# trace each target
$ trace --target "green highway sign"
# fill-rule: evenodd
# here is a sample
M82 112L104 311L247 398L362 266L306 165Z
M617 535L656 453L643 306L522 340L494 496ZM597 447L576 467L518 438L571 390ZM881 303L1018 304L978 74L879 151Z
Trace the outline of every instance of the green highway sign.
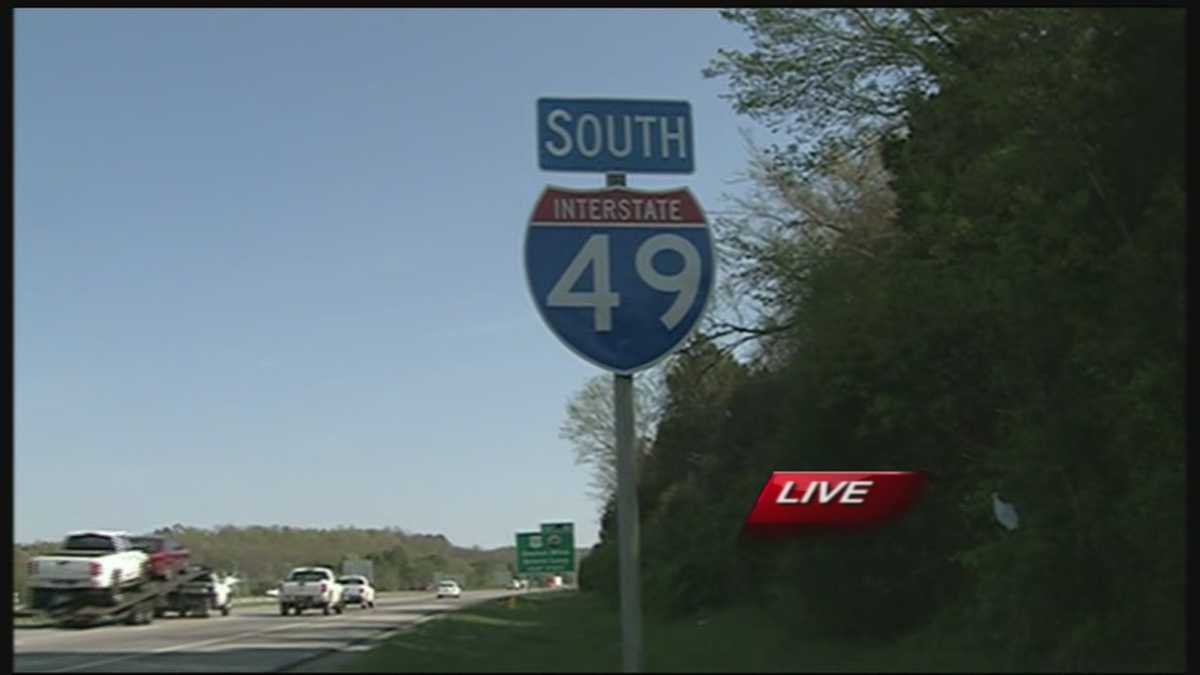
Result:
M573 523L567 522L560 523L542 523L540 529L542 535L549 547L559 549L564 548L570 551L573 563L574 555L573 530Z
M575 555L572 523L551 523L542 525L541 530L537 532L521 532L516 534L517 568L518 574L556 573L569 573L575 570Z

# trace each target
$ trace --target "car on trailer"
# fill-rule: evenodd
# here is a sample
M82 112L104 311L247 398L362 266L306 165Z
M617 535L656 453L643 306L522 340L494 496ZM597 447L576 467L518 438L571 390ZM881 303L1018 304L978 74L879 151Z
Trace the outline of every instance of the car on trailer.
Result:
M162 617L168 612L176 612L181 617L193 616L207 618L212 611L220 612L222 616L228 616L232 610L233 588L237 581L234 577L221 575L211 570L201 568L200 574L167 594L163 603L155 609L155 616Z

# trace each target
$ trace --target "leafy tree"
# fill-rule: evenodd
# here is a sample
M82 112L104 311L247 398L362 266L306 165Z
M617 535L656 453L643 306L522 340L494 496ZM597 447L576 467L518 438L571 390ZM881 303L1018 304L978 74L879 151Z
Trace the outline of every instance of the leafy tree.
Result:
M589 467L592 473L591 484L592 496L603 501L616 492L615 405L611 375L599 375L588 379L567 404L565 419L560 429L560 437L572 443L577 464ZM651 370L634 377L634 430L639 456L643 455L649 447L659 416L659 382Z
M794 138L814 140L767 149L772 162L808 172L817 170L829 146L865 147L904 124L905 102L910 95L937 91L937 75L956 46L944 35L945 21L937 9L810 9L758 8L721 11L725 18L749 31L754 47L749 51L722 49L704 72L707 77L725 77L729 81L734 109Z
M671 382L643 482L643 542L653 608L682 613L735 601L756 602L799 629L844 637L893 637L928 621L1009 657L1008 668L1179 668L1184 661L1184 423L1184 32L1182 11L1045 9L827 10L761 9L726 13L750 31L755 47L750 53L721 52L709 73L728 77L738 109L808 139L753 156L751 176L757 188L721 228L739 291L759 315L726 329L766 345L727 372L726 387L688 397L695 387L722 379L690 353L678 360L692 376ZM921 468L929 478L918 508L887 528L853 537L814 537L782 545L731 541L732 532L770 469ZM611 512L605 512L600 543L582 565L584 588L615 589ZM998 489L1022 511L1022 526L1010 534L991 520L990 493ZM708 340L699 340L693 354L721 364Z

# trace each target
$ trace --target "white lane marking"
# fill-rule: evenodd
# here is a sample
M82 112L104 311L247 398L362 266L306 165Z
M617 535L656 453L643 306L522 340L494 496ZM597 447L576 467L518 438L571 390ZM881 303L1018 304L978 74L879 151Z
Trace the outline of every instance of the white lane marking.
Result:
M81 641L88 642L94 639L111 634L127 635L132 632L153 631L159 634L190 631L198 626L206 627L207 623L193 623L191 619L185 620L172 617L165 620L157 621L150 625L130 626L117 623L97 625L86 630L80 631L56 629L48 631L33 631L39 634L25 634L19 640L14 636L14 647L42 648L51 650L70 649L64 641L75 643ZM377 606L379 610L385 610L390 607L405 606L423 602L427 595L414 593L410 595L389 593L380 596ZM265 619L273 619L278 615L275 611L251 611L232 615L220 620L238 623L253 624Z
M300 626L312 626L313 622L295 622L263 630L224 636L197 642L171 646L82 664L76 664L58 669L44 672L67 672L91 668L161 654L173 652L185 649L232 641L247 637L266 634ZM431 612L420 618L407 624L397 627L397 631L432 619L446 612ZM360 619L345 617L352 623L364 624L369 622L372 617L364 616ZM472 602L464 603L458 607L465 607L490 598L479 598ZM340 651L335 646L327 651Z
M487 601L511 596L516 594L503 592L493 595L487 595L471 598L460 604L452 606L442 605L433 606L447 611L433 611L415 615L414 620L401 624L393 624L386 628L377 628L376 633L367 637L354 640L342 646L328 649L325 653L305 658L280 668L275 672L319 672L312 669L312 665L326 662L331 657L351 652L367 651L376 648L377 644L397 635L415 629L418 625L441 617L457 609L464 609ZM296 668L305 668L305 671L295 671Z
M269 633L305 625L311 625L311 623L301 623L297 622L263 630L224 636L202 641L160 648L148 651L81 664L77 664L46 672L69 672L75 670L92 668L102 665L106 665L149 656L229 641L251 636Z

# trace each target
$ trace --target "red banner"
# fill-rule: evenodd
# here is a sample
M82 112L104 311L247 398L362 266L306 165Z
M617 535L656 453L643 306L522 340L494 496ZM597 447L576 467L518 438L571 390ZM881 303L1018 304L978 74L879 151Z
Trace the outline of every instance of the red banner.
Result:
M702 226L706 221L697 201L686 188L663 191L640 190L626 187L610 187L586 190L558 188L548 185L535 206L531 219L534 224L548 225L557 224L657 224L677 226Z
M896 471L821 471L817 472L774 472L762 490L745 523L745 531L754 534L776 534L797 532L816 527L827 528L855 527L874 524L899 514L912 503L923 481L920 473Z

